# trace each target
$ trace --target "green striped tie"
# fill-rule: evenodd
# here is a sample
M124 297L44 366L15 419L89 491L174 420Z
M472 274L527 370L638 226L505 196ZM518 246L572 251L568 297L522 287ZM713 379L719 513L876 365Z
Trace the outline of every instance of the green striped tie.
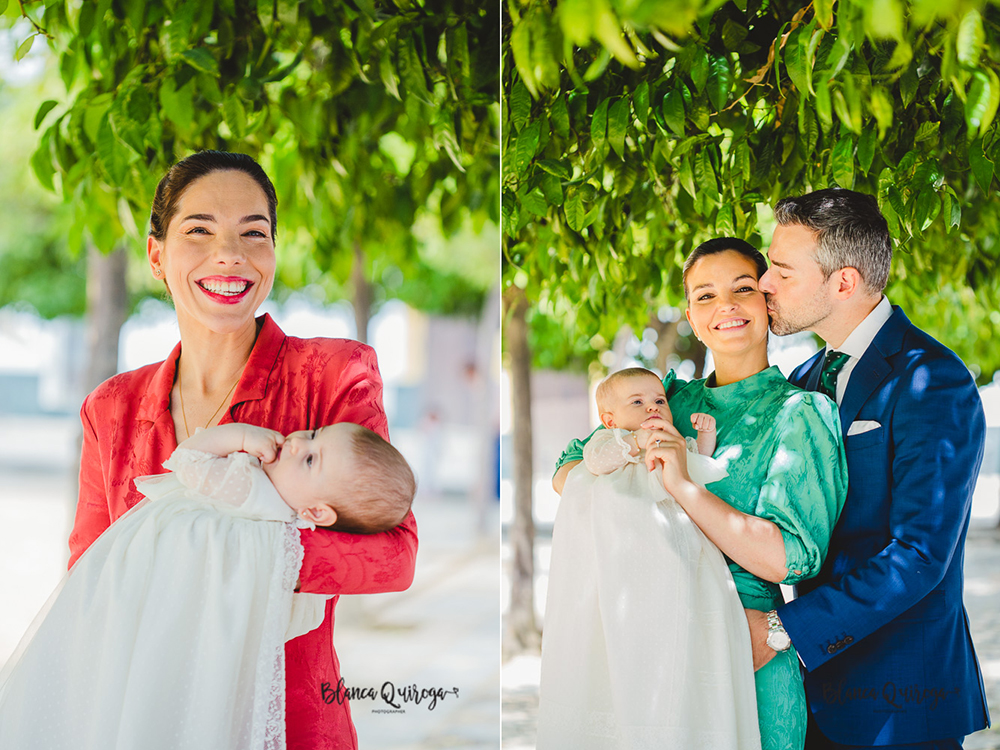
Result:
M836 401L836 383L838 375L850 357L847 353L831 350L826 354L820 378L820 382L818 390Z

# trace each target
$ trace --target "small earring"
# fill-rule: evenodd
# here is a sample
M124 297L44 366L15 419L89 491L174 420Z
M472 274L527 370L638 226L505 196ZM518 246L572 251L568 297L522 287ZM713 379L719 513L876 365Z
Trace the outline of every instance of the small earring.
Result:
M153 272L154 276L158 278L160 277L162 273L161 269L157 268L153 270Z

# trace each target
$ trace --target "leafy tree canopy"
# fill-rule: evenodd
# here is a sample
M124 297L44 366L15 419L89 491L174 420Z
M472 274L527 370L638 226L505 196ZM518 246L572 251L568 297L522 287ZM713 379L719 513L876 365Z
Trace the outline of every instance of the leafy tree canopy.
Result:
M66 94L39 103L34 124L41 136L30 163L41 184L61 195L71 210L68 240L77 251L89 240L105 252L125 240L141 247L155 184L170 165L194 151L207 148L243 151L261 160L279 194L281 265L279 281L294 287L323 278L333 287L349 286L353 264L362 262L369 282L434 272L420 254L411 227L429 217L444 235L499 222L498 14L466 0L421 1L337 0L298 2L290 0L94 0L0 1L8 21L27 17L31 27L18 42L17 58L23 57L33 44L48 43L55 54Z
M769 208L781 197L836 185L876 195L895 239L896 252L888 295L917 323L952 346L984 382L1000 367L1000 352L988 342L997 322L1000 209L995 171L1000 145L995 117L1000 99L1000 9L979 0L812 0L712 0L510 0L505 4L503 60L503 232L505 285L525 289L541 316L559 319L573 350L585 338L594 353L607 349L623 322L639 331L659 304L681 304L681 262L695 245L711 236L734 235L764 246L774 225Z

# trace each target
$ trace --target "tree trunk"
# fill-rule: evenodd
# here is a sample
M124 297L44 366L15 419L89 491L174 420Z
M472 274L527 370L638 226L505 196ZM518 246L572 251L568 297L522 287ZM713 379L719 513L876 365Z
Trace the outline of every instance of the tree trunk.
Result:
M354 262L352 270L352 283L354 291L353 307L355 315L356 327L356 339L363 343L368 343L368 329L370 321L373 296L372 286L365 276L365 258L361 242L356 240L354 244Z
M128 257L124 248L119 248L108 254L102 253L91 245L87 251L87 303L86 326L87 359L82 387L84 397L100 384L117 373L120 331L127 317L128 305L127 275ZM68 500L75 509L79 492L77 471L71 491L72 495ZM82 432L78 426L76 443L78 457L82 447Z
M532 512L533 456L531 421L531 400L530 377L531 355L528 343L526 316L528 302L522 290L512 286L504 296L506 314L504 332L507 344L512 406L514 493L514 521L510 536L513 557L510 575L511 582L510 605L506 620L503 648L506 657L526 649L537 649L540 645L540 635L536 621L534 606L534 566L533 555L535 531Z
M91 246L88 250L87 279L87 340L88 358L84 385L85 393L92 391L96 386L117 373L120 331L127 317L128 297L126 276L127 264L127 255L124 248L119 248L106 255Z

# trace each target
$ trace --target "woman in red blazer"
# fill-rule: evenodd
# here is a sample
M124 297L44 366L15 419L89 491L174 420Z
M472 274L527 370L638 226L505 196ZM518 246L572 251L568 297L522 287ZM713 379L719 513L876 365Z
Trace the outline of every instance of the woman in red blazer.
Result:
M152 208L147 253L153 276L164 281L175 305L181 340L165 361L112 377L87 397L81 410L84 435L77 514L70 540L70 566L109 525L141 499L132 479L163 472L162 464L181 441L201 427L237 421L274 429L284 434L343 421L358 423L388 439L387 423L382 404L382 384L373 350L359 342L326 338L299 339L286 336L268 316L254 317L272 287L275 265L276 194L270 180L256 162L242 154L207 151L190 156L173 166L158 186ZM339 664L332 642L334 610L339 594L360 594L404 590L412 583L417 545L416 525L411 513L399 527L377 535L355 535L322 529L300 532L304 555L300 576L300 591L332 595L322 626L286 644L286 717L288 750L338 750L358 747L347 701L331 700L340 679Z

